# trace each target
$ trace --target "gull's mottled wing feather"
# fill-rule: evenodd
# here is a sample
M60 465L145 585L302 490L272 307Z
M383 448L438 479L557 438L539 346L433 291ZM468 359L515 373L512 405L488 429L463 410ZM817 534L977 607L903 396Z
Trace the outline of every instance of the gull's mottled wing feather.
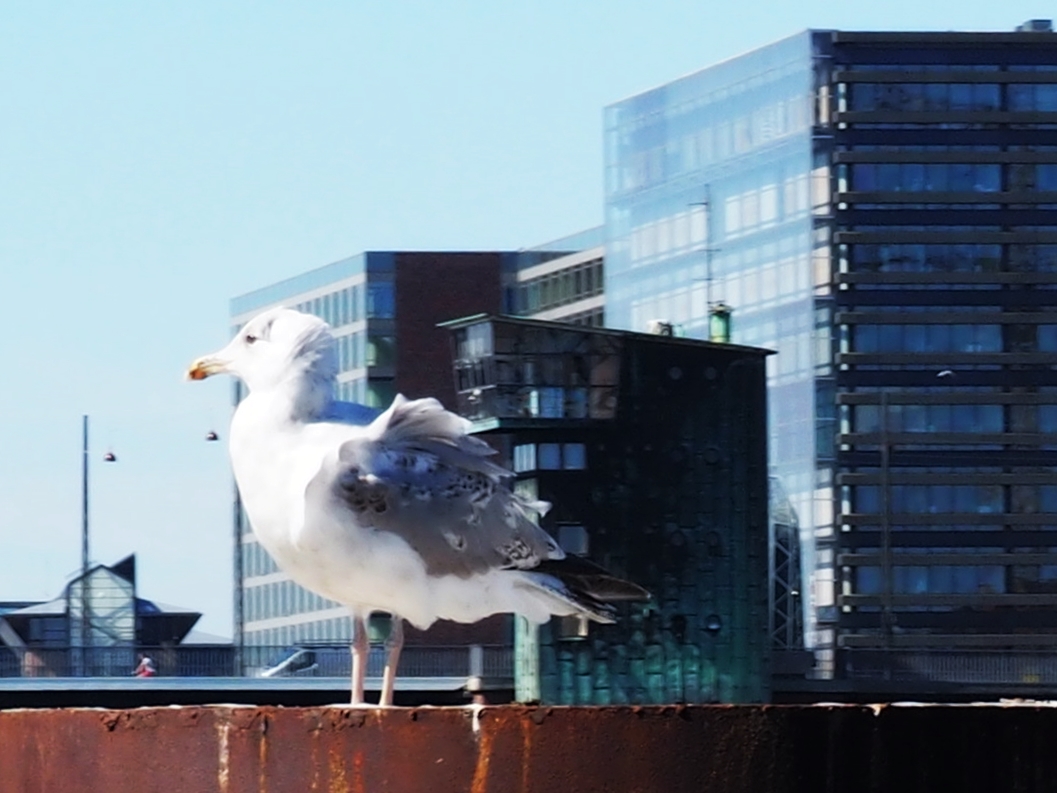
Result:
M493 451L482 441L466 434L466 422L431 399L408 401L399 396L391 408L376 420L364 437L345 441L336 460L325 464L309 486L306 498L324 498L337 509L345 510L349 521L362 528L394 533L406 541L422 558L429 575L466 577L501 568L532 569L545 560L565 557L554 540L534 523L532 514L545 512L547 504L529 501L512 492L507 484L508 472L486 459Z

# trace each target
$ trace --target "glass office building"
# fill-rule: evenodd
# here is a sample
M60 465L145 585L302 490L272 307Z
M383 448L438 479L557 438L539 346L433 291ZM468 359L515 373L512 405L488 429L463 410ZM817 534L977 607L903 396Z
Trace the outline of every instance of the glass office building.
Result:
M733 308L733 341L777 350L769 361L770 463L801 528L807 641L816 648L818 674L871 684L880 680L906 687L971 684L996 688L1057 683L1057 373L1057 332L1051 318L1057 292L1057 37L1038 19L1011 33L860 33L811 30L612 105L605 112L607 325L638 330L658 318L697 338L707 336L711 308L720 303Z
M816 292L828 284L828 250L816 227L829 210L826 166L815 140L817 66L813 53L814 34L804 33L608 107L605 113L606 203L606 277L607 325L644 331L652 319L674 324L679 333L708 339L711 308L721 303L733 308L733 341L779 351L768 361L772 475L779 477L798 517L808 562L816 528L831 525L832 484L828 467L819 464L832 449L816 442L817 429L832 431L832 412L816 407L816 390L831 388L828 329L818 315Z

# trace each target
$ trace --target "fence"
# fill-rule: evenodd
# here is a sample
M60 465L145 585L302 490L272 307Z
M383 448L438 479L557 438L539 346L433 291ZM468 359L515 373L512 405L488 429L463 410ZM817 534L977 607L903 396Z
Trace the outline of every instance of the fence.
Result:
M351 675L351 654L347 645L249 646L238 651L231 645L68 647L37 647L15 648L0 645L0 677L132 677L141 655L149 656L158 676L211 677L338 677ZM466 677L513 678L513 649L508 646L406 646L401 655L399 673L401 677ZM381 676L384 667L385 650L374 646L368 658L368 676Z
M879 679L895 681L976 685L1009 685L1050 686L1057 685L1057 653L1045 653L1010 650L1003 651L942 650L892 651L845 649L841 653L843 671L846 677L858 679Z

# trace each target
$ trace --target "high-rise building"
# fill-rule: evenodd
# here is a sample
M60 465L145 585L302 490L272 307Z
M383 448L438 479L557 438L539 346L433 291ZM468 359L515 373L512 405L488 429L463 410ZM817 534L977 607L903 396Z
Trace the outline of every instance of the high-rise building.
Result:
M233 331L262 310L279 305L315 314L332 325L339 355L338 399L385 408L399 391L410 398L434 396L450 407L455 403L448 331L437 328L439 322L466 315L499 311L502 303L501 272L511 254L496 252L365 252L232 299L230 312ZM236 644L284 646L299 642L342 641L350 638L346 608L299 587L282 572L254 537L239 506L235 506L235 608ZM235 402L243 396L241 383L235 385Z
M989 690L1057 682L1057 319L1057 144L1057 41L1048 22L1036 20L1008 33L908 33L807 31L614 104L605 110L606 325L637 330L660 318L691 337L707 337L710 316L719 303L733 308L732 341L778 350L769 360L770 472L788 496L788 521L800 528L804 565L802 593L808 643L816 649L817 672L868 688L880 679L906 687L975 683Z

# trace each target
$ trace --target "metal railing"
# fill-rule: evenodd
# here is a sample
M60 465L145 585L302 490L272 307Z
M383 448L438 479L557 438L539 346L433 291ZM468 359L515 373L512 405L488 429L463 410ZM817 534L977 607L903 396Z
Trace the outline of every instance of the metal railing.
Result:
M148 656L157 676L208 677L334 677L351 675L351 654L348 646L341 644L307 644L292 646L246 646L237 654L231 645L70 647L11 647L0 645L0 677L50 678L65 677L133 677L142 656ZM406 646L401 655L399 673L400 677L513 678L513 649L509 646L462 645L458 646ZM381 676L385 660L385 648L372 647L368 659L368 676Z
M954 650L933 650L897 651L846 649L840 653L844 675L851 679L974 685L1040 686L1057 687L1057 652Z

